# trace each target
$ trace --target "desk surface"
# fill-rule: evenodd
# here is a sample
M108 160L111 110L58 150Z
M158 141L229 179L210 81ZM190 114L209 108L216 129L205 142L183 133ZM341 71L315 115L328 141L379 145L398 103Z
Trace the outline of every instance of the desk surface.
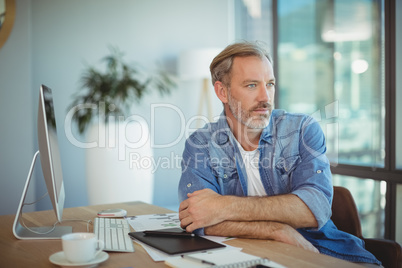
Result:
M19 240L15 238L12 232L12 227L14 219L14 215L0 216L0 267L58 267L49 262L49 256L62 250L61 240ZM225 243L242 248L244 252L255 255L268 258L289 267L328 267L332 267L357 268L361 266L324 255L310 252L297 247L278 242L272 241L252 239L234 239ZM131 202L116 204L91 206L65 209L63 213L63 219L67 219L93 220L99 210L110 208L122 208L127 210L129 215L139 215L172 212L170 210L140 202ZM109 253L109 259L97 267L166 267L163 262L154 262L140 245L134 243L135 253ZM27 226L44 225L53 225L55 218L52 211L39 211L41 212L24 213L24 220ZM66 221L61 225L73 226L73 232L82 232L87 230L87 224L82 221ZM89 229L92 231L92 224Z

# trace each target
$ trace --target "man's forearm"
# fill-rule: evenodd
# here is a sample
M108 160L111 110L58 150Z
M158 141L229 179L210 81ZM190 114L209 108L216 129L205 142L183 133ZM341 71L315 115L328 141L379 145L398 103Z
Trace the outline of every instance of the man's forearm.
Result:
M197 229L215 225L225 221L238 221L242 222L259 221L278 222L286 224L296 229L308 227L314 228L318 225L315 217L305 203L298 197L292 194L268 197L250 197L222 196L209 189L204 189L188 194L188 198L181 203L179 209L179 216L181 223L181 227L191 232Z
M230 237L249 238L262 239L275 240L275 232L281 228L283 224L275 222L255 221L225 221L218 224L204 228L204 232L206 235L225 236Z
M227 208L222 210L225 219L232 221L272 221L285 223L295 228L317 227L317 222L313 214L304 202L298 197L292 194L286 194L288 195L283 195L267 197L247 197L225 196Z
M290 226L286 224L276 222L258 221L251 221L246 222L238 221L225 221L218 224L204 228L204 233L207 235L226 236L230 236L242 238L249 238L260 239L273 240L297 246L315 252L319 251L299 233L295 229Z

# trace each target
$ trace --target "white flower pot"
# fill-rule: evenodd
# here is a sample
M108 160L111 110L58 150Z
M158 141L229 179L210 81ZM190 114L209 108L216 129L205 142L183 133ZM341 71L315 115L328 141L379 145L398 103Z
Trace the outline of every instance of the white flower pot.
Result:
M136 201L140 201L152 203L154 178L151 165L145 164L152 160L152 150L150 144L150 135L148 126L144 119L127 123L126 121L120 123L110 122L106 124L93 124L88 130L88 143L90 143L92 148L87 149L86 156L86 169L89 205Z

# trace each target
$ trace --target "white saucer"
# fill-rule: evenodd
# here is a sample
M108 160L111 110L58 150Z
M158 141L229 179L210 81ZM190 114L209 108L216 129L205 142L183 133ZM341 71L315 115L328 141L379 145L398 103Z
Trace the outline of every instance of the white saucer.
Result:
M100 263L104 262L105 261L109 258L109 255L105 252L103 252L103 251L96 255L95 259L91 261L84 263L72 263L67 260L63 251L62 251L55 253L50 256L49 259L51 263L64 267L80 267L84 268L95 267Z

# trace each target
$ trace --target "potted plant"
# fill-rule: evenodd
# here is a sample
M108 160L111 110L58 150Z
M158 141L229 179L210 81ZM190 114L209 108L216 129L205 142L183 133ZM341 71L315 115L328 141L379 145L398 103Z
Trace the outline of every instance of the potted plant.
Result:
M83 90L73 96L74 99L68 110L74 109L74 115L73 120L77 125L80 133L83 134L89 125L98 115L97 111L93 109L79 109L80 106L86 104L96 104L103 103L107 109L105 109L104 119L106 124L110 115L123 115L127 114L134 103L139 103L145 95L153 90L157 91L162 95L169 94L176 84L172 78L160 68L154 75L147 75L137 66L131 66L123 61L123 54L117 48L110 48L111 53L101 60L106 63L106 71L102 72L90 66L86 69L81 77L81 83Z
M152 75L146 75L137 65L131 66L123 62L123 54L117 49L112 48L110 54L102 59L106 66L104 73L90 66L86 69L81 77L81 83L83 90L74 95L74 100L69 108L74 114L72 119L77 125L80 133L86 132L89 141L98 140L97 145L86 149L86 178L89 204L113 203L137 200L151 203L153 195L153 184L154 180L152 168L135 165L131 165L130 154L143 159L151 159L153 154L149 138L150 134L147 124L143 124L139 127L130 121L134 127L127 127L127 122L119 123L108 119L116 116L125 115L132 110L133 106L141 101L146 94L156 90L162 95L168 94L176 85L173 79L161 69ZM139 136L145 139L145 143L134 148L124 139L128 136L135 139ZM106 108L101 116L97 109L88 108L88 105L100 108L102 103ZM87 108L81 109L85 104Z

